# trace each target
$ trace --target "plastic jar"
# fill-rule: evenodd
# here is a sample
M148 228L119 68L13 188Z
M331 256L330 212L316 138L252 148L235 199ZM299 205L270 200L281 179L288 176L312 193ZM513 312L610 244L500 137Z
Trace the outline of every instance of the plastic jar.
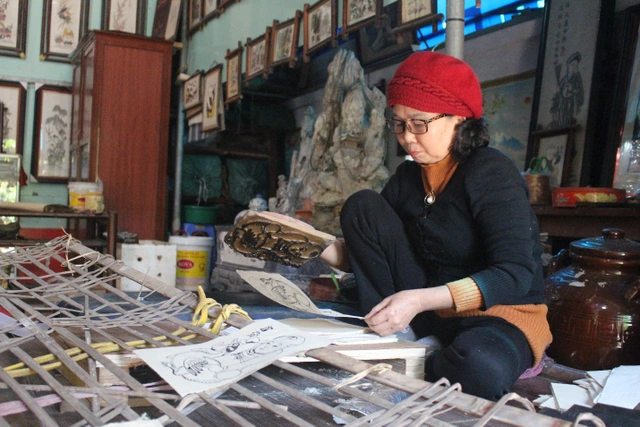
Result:
M86 201L87 197L92 191L96 192L97 187L97 183L81 182L68 182L69 196L69 206L78 211L86 211Z
M93 184L94 186L89 188L89 192L85 199L85 210L90 212L101 213L104 211L104 202L102 181L97 183Z

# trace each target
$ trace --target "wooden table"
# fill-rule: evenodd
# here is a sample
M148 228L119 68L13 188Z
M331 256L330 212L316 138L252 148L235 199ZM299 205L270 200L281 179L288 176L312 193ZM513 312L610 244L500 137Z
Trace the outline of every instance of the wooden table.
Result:
M640 240L640 203L623 207L568 207L532 206L539 222L541 232L546 232L551 237L575 238L600 237L604 228L618 228L624 230L626 239Z

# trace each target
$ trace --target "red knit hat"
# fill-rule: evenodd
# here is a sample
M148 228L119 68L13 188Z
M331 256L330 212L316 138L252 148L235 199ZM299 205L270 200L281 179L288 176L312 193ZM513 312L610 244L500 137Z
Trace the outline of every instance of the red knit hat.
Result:
M482 117L482 94L477 76L468 64L451 56L429 51L415 52L401 64L388 85L387 94L387 103L389 107L398 104L426 112L442 113L478 119Z

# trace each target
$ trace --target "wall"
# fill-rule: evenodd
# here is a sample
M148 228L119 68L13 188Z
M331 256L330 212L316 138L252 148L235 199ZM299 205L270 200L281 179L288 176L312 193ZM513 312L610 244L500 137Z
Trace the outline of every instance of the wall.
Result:
M20 200L24 202L30 202L52 204L67 204L68 193L66 185L58 184L40 184L30 176L32 149L35 115L35 92L41 84L48 84L71 87L72 81L72 68L70 64L39 60L43 10L43 0L28 2L28 14L26 55L24 59L0 56L0 80L21 81L27 90L23 147L23 169L30 177L29 184L21 188ZM90 4L88 30L100 29L102 17L102 1L93 0L88 2ZM48 227L59 228L60 224L55 220L43 220L23 218L21 222L21 228L38 227ZM150 34L157 0L148 0L146 16L146 29L145 34Z

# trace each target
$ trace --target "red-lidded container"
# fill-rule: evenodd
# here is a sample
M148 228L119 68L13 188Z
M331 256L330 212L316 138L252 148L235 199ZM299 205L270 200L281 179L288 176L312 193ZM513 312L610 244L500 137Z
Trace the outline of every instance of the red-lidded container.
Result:
M554 207L574 207L579 203L598 203L602 204L609 203L625 203L626 192L624 189L591 187L559 187L553 190L552 203Z

